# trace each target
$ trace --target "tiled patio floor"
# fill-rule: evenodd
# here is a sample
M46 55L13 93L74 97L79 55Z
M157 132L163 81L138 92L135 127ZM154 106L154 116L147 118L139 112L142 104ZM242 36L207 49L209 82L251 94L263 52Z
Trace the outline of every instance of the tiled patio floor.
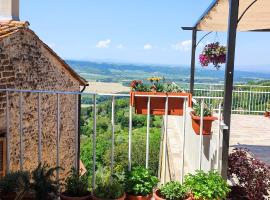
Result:
M244 147L249 149L253 153L255 157L265 162L270 165L270 118L266 118L262 116L250 115L232 115L231 133L230 144L231 147Z

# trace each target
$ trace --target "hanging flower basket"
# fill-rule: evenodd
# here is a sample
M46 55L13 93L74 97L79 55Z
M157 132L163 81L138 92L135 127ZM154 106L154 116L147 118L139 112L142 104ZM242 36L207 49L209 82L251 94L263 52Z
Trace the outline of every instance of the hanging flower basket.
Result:
M206 45L203 50L199 57L200 64L204 67L206 67L210 64L214 64L212 65L217 69L221 68L220 64L224 64L226 61L226 52L227 50L225 46L219 44L219 42L214 42L216 43L211 43Z
M130 100L130 105L135 108L135 113L138 114L147 115L148 106L148 98L147 96L151 95L150 100L150 115L165 115L166 98L168 95L168 115L174 115L183 116L184 98L187 98L187 106L190 107L192 98L191 94L183 91L176 85L172 83L159 83L160 79L158 78L147 79L152 83L150 84L145 84L141 81L132 81L131 85ZM156 96L165 96L163 97L154 97ZM177 98L179 97L185 97L183 98Z

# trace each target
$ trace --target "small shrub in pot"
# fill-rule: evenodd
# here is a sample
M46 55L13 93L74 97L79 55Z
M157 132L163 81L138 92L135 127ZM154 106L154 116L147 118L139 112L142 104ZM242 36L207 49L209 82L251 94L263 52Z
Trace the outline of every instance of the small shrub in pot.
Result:
M30 187L30 173L26 171L17 171L15 172L11 172L9 173L4 177L0 179L0 190L1 198L4 200L14 199L17 198L21 198L29 191Z
M218 119L218 118L213 116L211 107L205 104L204 103L203 113L201 113L201 103L196 103L198 104L194 104L193 108L194 112L193 110L190 114L192 119L192 125L194 132L198 135L200 134L201 120L201 114L203 117L203 130L202 134L205 135L210 135L211 133L212 126L212 122Z
M208 172L208 173L198 170L195 174L189 174L185 176L185 180L184 185L186 187L187 191L193 199L204 200L217 200L226 199L227 196L230 191L229 187L226 182L217 172L213 171Z
M127 173L125 184L126 186L126 190L128 197L128 199L132 200L139 199L151 199L153 190L157 185L158 181L158 179L155 175L154 177L149 170L143 167L134 167L131 171Z
M118 174L111 174L110 170L107 168L101 168L97 171L96 176L96 187L94 191L93 199L96 200L108 199L106 200L114 199L123 200L125 199L125 195L123 183L124 179L124 174L116 173Z
M77 200L85 200L90 199L91 195L89 191L88 190L89 185L88 184L88 180L87 176L82 175L78 172L77 172L75 168L72 168L70 172L70 174L65 181L65 190L64 192L60 194L60 199L63 200L72 200L70 199Z
M179 182L175 181L171 181L161 186L160 189L156 190L154 194L155 199L158 200L165 200L163 199L170 200L183 200L186 194L186 191L184 187Z
M40 163L36 169L32 172L32 180L30 184L31 189L34 191L36 200L42 200L55 199L58 193L59 186L59 182L54 175L56 171L62 169L59 167L54 167L50 168L47 164L42 164Z

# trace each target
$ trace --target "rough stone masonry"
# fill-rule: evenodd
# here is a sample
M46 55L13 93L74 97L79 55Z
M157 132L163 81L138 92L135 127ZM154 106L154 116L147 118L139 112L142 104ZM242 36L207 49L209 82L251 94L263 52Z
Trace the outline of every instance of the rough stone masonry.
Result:
M26 27L17 30L11 34L1 36L1 26L0 28L0 88L3 89L7 88L37 90L79 91L83 81L78 75L63 66L63 61L30 30ZM23 154L23 169L28 170L34 169L38 164L38 94L21 93L22 113L22 126L20 126L20 94L16 92L9 92L9 126L10 140L8 141L10 146L10 170L14 171L20 169L20 155ZM77 133L76 123L77 119L77 99L75 95L69 95L63 94L59 95L60 103L60 167L65 168L59 173L62 177L74 166L75 160L75 137ZM40 94L41 102L42 154L42 161L52 166L56 166L57 116L57 94ZM6 99L6 92L0 92L0 132L3 136L7 131L6 110L7 106ZM22 132L22 150L20 147L20 129Z

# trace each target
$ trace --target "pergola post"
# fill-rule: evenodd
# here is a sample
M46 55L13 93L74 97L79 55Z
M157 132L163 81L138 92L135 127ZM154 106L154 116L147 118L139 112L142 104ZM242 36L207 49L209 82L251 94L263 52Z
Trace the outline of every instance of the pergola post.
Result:
M224 107L223 116L224 122L228 127L228 129L224 129L223 131L223 135L222 158L222 175L226 180L227 178L228 159L229 149L230 133L231 115L232 97L233 87L234 67L235 55L236 37L238 20L239 4L239 0L230 0L229 3L229 14L228 25L227 48L227 58L225 74L225 82L224 87L225 91L224 96Z
M197 32L196 28L195 27L192 31L192 46L191 59L190 76L190 92L193 96L194 89L194 85L195 69L195 62L196 52Z

